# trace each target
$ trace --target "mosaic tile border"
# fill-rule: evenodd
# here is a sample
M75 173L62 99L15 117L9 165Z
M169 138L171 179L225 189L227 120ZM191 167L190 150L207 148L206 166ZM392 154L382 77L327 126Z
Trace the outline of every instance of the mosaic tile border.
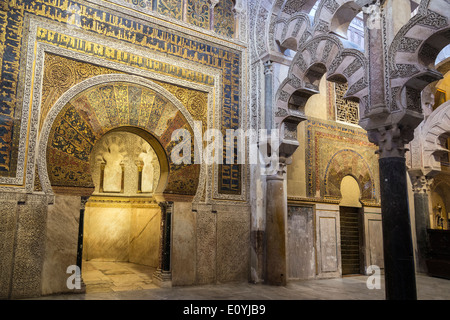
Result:
M32 108L28 113L25 108L22 117L22 123L20 155L19 160L23 163L26 157L26 148L23 141L34 141L37 136L36 130L38 118L40 99L40 87L42 80L42 73L44 52L49 52L99 65L129 73L186 86L201 91L208 92L208 106L214 105L215 114L208 109L208 128L214 122L214 127L220 127L221 73L212 67L201 66L201 70L213 75L215 84L214 90L204 85L197 84L172 77L167 77L156 73L146 72L140 69L122 64L47 44L37 42L36 32L38 26L57 31L70 35L80 37L88 37L91 42L93 37L80 30L72 30L43 18L29 15L30 25L26 58L28 67L33 66L34 56L36 56L34 72L27 72L24 87L24 107L33 101ZM214 198L229 200L246 201L246 191L245 178L247 170L245 166L241 179L243 192L238 196L219 194L217 188L218 175L216 169L213 180ZM157 60L163 57L165 62L172 59L172 63L176 63L188 69L199 69L199 65L183 60L169 58L165 55L146 51L136 48L132 48L133 53L137 52ZM26 188L29 192L33 188L32 183L34 179L34 162L32 155L27 161ZM130 45L125 46L119 41L99 37L95 39L104 44L130 50ZM13 182L12 184L21 185L23 172L18 172L16 179L0 178L0 183ZM29 139L22 139L25 135L26 125L29 120L31 125ZM18 188L9 188L2 185L1 190L10 191ZM206 199L212 199L212 191L208 190ZM34 146L30 145L29 154L34 155ZM212 168L208 168L207 176L211 177ZM34 92L30 89L34 81ZM33 99L30 98L33 92ZM240 112L244 112L243 107ZM32 78L34 73L36 77Z

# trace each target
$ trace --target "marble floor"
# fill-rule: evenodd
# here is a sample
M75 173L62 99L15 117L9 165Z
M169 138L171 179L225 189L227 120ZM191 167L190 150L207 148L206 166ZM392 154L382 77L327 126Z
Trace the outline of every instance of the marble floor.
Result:
M35 299L40 300L173 300L322 300L385 300L384 283L384 277L381 276L381 289L369 289L367 285L368 276L348 276L340 278L289 281L287 286L272 286L260 284L242 283L231 283L210 285L180 286L169 288L160 288L153 284L151 278L154 269L147 267L128 263L98 262L89 262L84 264L82 272L84 281L86 285L86 293L80 294L69 294L45 296ZM418 300L450 300L450 280L443 279L417 274L416 279L417 294Z
M83 261L82 268L82 274L83 280L86 286L86 294L99 293L110 293L124 291L135 291L159 288L152 283L152 275L156 268L125 262L113 262L91 261Z

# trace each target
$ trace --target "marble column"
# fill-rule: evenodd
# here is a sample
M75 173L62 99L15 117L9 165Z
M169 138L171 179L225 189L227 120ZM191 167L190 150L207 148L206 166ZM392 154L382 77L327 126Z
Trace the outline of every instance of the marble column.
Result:
M401 13L398 5L389 0L367 3L367 7L362 10L366 13L367 22L365 42L367 55L369 60L368 73L368 87L369 91L367 111L362 116L360 124L368 133L369 140L379 146L379 166L382 218L385 282L385 297L389 300L413 300L417 299L413 249L408 197L405 156L405 144L412 140L414 128L418 125L417 118L406 112L393 114L390 107L395 96L389 95L387 86L389 81L388 57L384 47L393 37L406 16ZM393 25L394 19L400 19Z
M78 238L77 257L76 263L79 268L81 273L82 267L83 245L84 225L84 220L85 210L86 204L89 199L89 196L82 196L81 199L80 213L79 224L79 234Z
M285 191L285 172L286 164L280 162L280 167L277 173L266 177L267 185L267 190L266 194L267 198L266 211L266 226L265 230L266 238L266 272L265 283L272 285L286 285L287 281L287 254L286 249L287 241L287 197Z
M160 244L159 265L156 271L153 275L153 282L161 287L172 287L171 260L170 254L171 252L171 227L173 206L173 202L160 202L159 205L161 208L161 215L160 238Z
M267 161L270 157L270 164L263 164L263 170L266 175L266 205L265 228L265 239L262 241L265 246L265 276L264 280L266 284L273 285L286 285L287 281L287 200L285 177L286 177L286 159L285 155L280 153L281 147L274 145L273 137L270 136L273 129L274 131L273 110L274 74L272 61L269 60L264 63L264 108L265 126L268 136L266 141L259 141L267 146L268 155ZM275 156L277 160L273 162Z
M378 128L377 137L379 148L380 195L381 200L385 278L385 294L387 300L413 300L417 299L416 288L415 269L410 218L409 211L405 157L404 138L400 129L397 125ZM371 132L373 138L374 132Z
M219 0L210 0L210 9L209 7L210 13L210 30L214 30L214 24L215 23L214 16L214 9L217 4L218 4Z
M264 64L264 74L265 76L264 81L265 85L264 89L265 97L265 126L269 133L273 126L273 112L272 108L273 102L273 66L271 61L266 61Z
M423 175L418 176L412 175L410 172L414 195L415 220L416 242L416 261L417 271L423 273L427 273L426 261L428 253L428 242L427 231L430 227L430 221L429 217L430 213L430 207L431 203L429 202L430 196L430 187L434 179Z

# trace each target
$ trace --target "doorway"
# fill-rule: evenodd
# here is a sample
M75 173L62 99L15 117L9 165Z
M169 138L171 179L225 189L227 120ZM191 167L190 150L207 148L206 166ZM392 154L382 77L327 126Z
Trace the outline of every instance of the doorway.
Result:
M153 198L153 193L160 179L160 165L156 152L148 142L134 133L123 131L109 132L99 139L94 146L90 157L92 178L95 186L95 190L86 204L83 220L82 259L82 277L86 287L86 292L108 292L147 289L155 287L152 276L158 267L160 238L161 210Z
M360 269L361 261L361 248L360 221L359 208L340 206L340 222L341 244L341 252L342 274L343 275L361 274L361 267Z
M361 234L362 224L360 212L362 205L360 201L360 196L361 194L359 185L356 179L352 175L347 175L342 180L340 189L342 198L340 202L340 225L341 247L341 253L342 275L346 275L361 274L361 252L362 236Z

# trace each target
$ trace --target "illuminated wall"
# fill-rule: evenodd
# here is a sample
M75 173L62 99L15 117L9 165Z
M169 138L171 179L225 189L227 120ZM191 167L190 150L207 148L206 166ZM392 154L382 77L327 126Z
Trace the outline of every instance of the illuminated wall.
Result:
M60 0L9 0L1 2L0 11L0 179L2 223L7 231L0 233L3 248L0 253L4 257L0 270L0 298L21 297L66 291L66 266L76 264L78 227L75 222L84 203L80 201L80 195L90 195L95 188L96 176L91 173L90 157L96 143L109 131L122 130L134 133L160 147L156 153L167 161L166 166L161 166L161 177L165 174L164 197L187 205L181 207L189 220L193 214L192 202L210 203L216 201L223 204L213 215L210 207L200 208L191 227L196 231L206 225L205 234L216 240L216 246L194 239L196 245L188 251L176 232L173 248L179 252L190 252L188 258L196 263L189 272L196 273L188 282L241 279L247 276L247 255L241 252L242 247L248 246L249 219L247 166L236 165L174 164L169 157L174 145L171 135L176 129L185 128L192 134L197 120L201 136L206 129L225 130L247 128L247 73L248 49L242 37L246 30L237 28L233 1L225 1L214 8L208 1ZM139 222L152 220L156 229L161 209L148 199L141 199L135 204L110 199L108 205L130 222L130 237L139 231ZM86 208L97 210L98 218L109 209L97 205L105 201L91 199ZM131 258L134 249L147 247L148 239L142 238L129 247L129 259L138 261L142 258ZM174 265L185 266L186 262L181 254L174 261ZM204 276L196 269L197 264L215 276ZM204 214L207 224L199 224ZM86 215L95 220L94 213ZM30 246L35 249L30 257ZM102 224L93 229L102 230ZM186 227L178 224L179 231Z

